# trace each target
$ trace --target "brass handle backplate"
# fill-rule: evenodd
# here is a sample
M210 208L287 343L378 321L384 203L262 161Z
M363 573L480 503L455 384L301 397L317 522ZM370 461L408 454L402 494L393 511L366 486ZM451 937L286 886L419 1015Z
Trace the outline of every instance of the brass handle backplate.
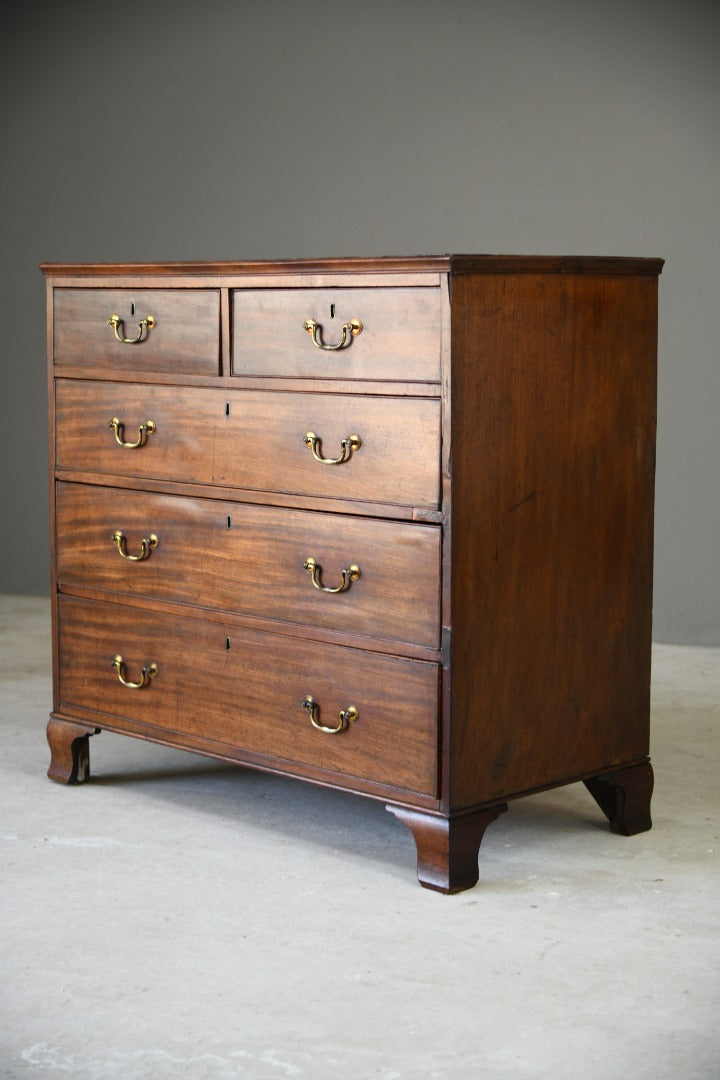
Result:
M140 562L149 558L152 550L158 546L159 540L156 534L152 533L146 538L142 538L140 555L132 555L127 553L125 535L119 530L115 530L112 535L112 540L117 547L119 554L128 561L133 562Z
M362 444L360 438L357 434L353 434L341 440L341 455L336 458L326 458L322 456L321 447L321 440L314 432L310 431L305 434L304 439L305 444L311 449L314 458L319 462L326 465L337 465L349 460L353 451L357 451Z
M129 442L124 440L124 425L117 417L113 417L108 423L108 426L113 429L116 441L121 446L125 448L136 448L141 447L146 443L148 436L152 435L156 430L156 425L153 420L148 420L143 424L138 426L138 439L134 442Z
M353 318L348 322L344 323L342 329L342 337L339 343L335 344L329 344L323 343L321 339L322 327L314 318L308 318L304 324L304 328L311 336L314 344L317 348L328 351L334 351L342 349L351 343L352 338L360 334L363 328L362 322L358 318Z
M345 591L350 588L351 584L359 579L361 575L360 567L355 563L341 570L341 583L339 587L332 587L324 586L320 579L322 569L313 556L309 556L304 563L304 569L310 573L313 586L319 591L327 593L339 593Z
M358 719L359 714L358 710L355 706L351 705L339 712L339 724L334 727L324 725L319 722L319 705L311 695L307 695L301 703L302 708L309 713L312 724L318 731L329 734L336 734L341 732L352 722Z
M141 680L138 682L133 682L126 679L124 673L125 667L125 663L122 656L118 654L110 660L110 666L116 670L118 679L123 686L132 689L140 689L148 685L151 679L155 678L158 674L158 667L156 663L152 662L142 667L141 672Z
M138 322L138 335L134 338L129 338L124 336L124 321L118 314L113 313L107 321L107 325L111 326L114 331L116 339L123 344L137 344L144 340L149 336L149 331L156 326L156 319L150 313L143 319Z

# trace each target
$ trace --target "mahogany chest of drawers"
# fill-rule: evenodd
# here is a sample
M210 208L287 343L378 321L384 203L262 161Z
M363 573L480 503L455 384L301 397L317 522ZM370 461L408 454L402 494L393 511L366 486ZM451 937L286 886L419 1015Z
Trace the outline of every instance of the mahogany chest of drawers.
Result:
M89 736L106 729L383 800L415 836L421 884L450 893L478 880L478 851L484 830L515 796L583 780L616 831L628 834L650 828L649 709L658 259L446 256L253 263L43 266L47 287L53 574L54 706L48 727L52 779L76 784L89 776Z

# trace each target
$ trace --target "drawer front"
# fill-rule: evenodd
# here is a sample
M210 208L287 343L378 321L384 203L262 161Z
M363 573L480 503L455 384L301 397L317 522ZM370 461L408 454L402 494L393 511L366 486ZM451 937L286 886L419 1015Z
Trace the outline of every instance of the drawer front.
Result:
M60 597L59 688L61 707L93 711L101 728L103 717L122 730L124 719L181 741L182 734L203 739L205 749L222 755L224 745L275 758L279 767L285 762L372 781L434 796L436 789L438 665L257 632L66 597ZM317 704L316 721L330 728L340 724L339 713L354 705L358 716L335 735L316 730L303 703L310 696ZM111 661L116 656L123 657L119 672L128 682L143 682L142 668L157 664L157 674L138 689L123 686Z
M233 292L233 374L351 379L440 381L440 288L393 288L247 289ZM358 334L342 327L357 319L363 325ZM309 319L315 320L314 339L304 326Z
M56 464L60 468L129 477L143 477L422 507L437 507L439 496L440 401L433 399L380 397L182 387L150 386L60 379L56 389ZM342 441L346 440L343 464L331 465L317 461L304 436L311 432L318 437L314 452L328 459L343 458ZM360 436L360 447L354 450L348 448L350 435ZM154 430L144 438L139 429L151 420ZM117 438L142 444L132 449L118 444ZM113 417L122 423L117 436L109 424Z
M108 289L54 289L54 359L56 364L105 365L118 371L149 371L212 375L218 375L220 368L220 310L218 290ZM107 323L114 314L121 320L116 327ZM155 325L146 325L149 316Z
M437 526L407 524L343 515L327 514L73 484L58 483L56 507L57 565L60 588L86 587L213 608L435 647L439 641L439 588L440 530ZM313 582L325 588L343 588L343 592L322 592ZM315 572L304 567L309 558L316 560Z

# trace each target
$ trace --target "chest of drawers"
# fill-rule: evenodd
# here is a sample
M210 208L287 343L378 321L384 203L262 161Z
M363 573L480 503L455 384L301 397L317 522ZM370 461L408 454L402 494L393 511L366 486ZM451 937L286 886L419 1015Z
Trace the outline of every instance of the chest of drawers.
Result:
M105 729L381 799L414 834L420 883L448 893L468 888L478 880L478 852L484 831L514 797L583 780L616 831L629 834L650 828L649 706L658 259L445 256L421 258L145 265L43 265L47 288L52 533L54 704L48 727L51 779L78 784L89 777L89 737Z

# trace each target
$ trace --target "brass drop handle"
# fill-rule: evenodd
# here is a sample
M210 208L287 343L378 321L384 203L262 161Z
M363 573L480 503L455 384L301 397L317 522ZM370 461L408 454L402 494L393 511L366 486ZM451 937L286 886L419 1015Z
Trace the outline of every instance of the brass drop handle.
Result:
M322 456L321 449L321 440L314 432L310 431L305 434L304 439L305 444L311 449L314 458L319 462L326 465L336 465L341 464L349 459L353 451L358 450L362 444L359 435L353 434L341 440L341 455L336 458L326 458Z
M344 323L342 329L342 337L340 342L336 344L329 344L323 343L319 336L322 334L322 327L314 318L308 318L304 324L304 328L311 336L314 344L317 348L328 351L334 351L342 349L352 342L352 338L360 334L363 328L362 322L358 318L353 318L348 322Z
M336 734L341 732L352 722L358 719L359 714L358 710L355 706L351 705L339 712L339 724L334 727L326 726L320 723L318 718L319 710L319 705L312 696L307 695L301 704L302 708L309 713L312 724L318 731L329 734Z
M322 569L313 556L309 556L304 563L304 569L310 573L313 586L321 592L330 593L339 593L345 591L350 588L352 582L357 581L361 575L360 567L356 564L353 564L341 570L341 585L338 587L332 587L324 586L320 579Z
M156 534L152 533L146 538L142 538L140 555L132 555L127 553L125 535L119 530L115 530L112 535L112 540L115 544L120 555L129 562L140 562L149 558L152 550L158 546L159 540Z
M139 425L138 430L138 439L134 442L129 442L124 440L124 425L117 417L113 417L108 423L108 426L113 429L116 441L120 446L131 449L141 447L146 443L148 436L152 435L156 430L156 425L153 420L148 420L143 424Z
M116 339L123 344L136 344L147 339L150 330L156 326L156 320L153 315L149 314L138 323L138 335L134 338L129 338L124 336L124 322L117 313L113 313L107 321L107 325L111 326L114 331Z
M132 689L140 689L148 685L151 679L155 678L158 674L158 667L156 663L152 662L142 667L141 672L141 680L138 682L133 682L126 679L124 674L125 668L125 663L122 656L118 654L110 660L110 666L116 670L118 679L123 686Z

